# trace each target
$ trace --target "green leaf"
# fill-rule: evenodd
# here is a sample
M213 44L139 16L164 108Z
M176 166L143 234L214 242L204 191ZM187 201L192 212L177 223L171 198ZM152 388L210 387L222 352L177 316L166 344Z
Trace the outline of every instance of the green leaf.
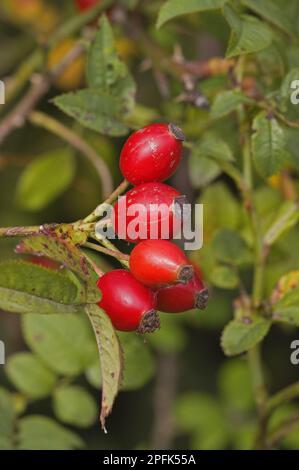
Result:
M283 130L276 119L272 116L267 116L265 111L261 111L255 118L253 122L253 129L255 132L252 137L252 147L254 163L259 173L264 177L269 177L278 171L288 159L289 155L286 149L285 136Z
M30 263L12 260L6 262L0 263L0 286L8 289L25 292L31 295L38 296L57 302L65 304L82 304L84 299L80 298L77 286L67 275L62 272L49 269Z
M231 28L231 33L227 50L225 56L229 58L262 50L270 45L272 41L272 34L271 30L266 24L255 17L250 15L240 15L228 4L224 6L223 12L225 17Z
M111 95L106 94L96 89L84 89L78 91L60 95L53 99L54 104L65 113L78 121L81 125L100 133L111 136L120 136L124 135L128 132L128 128L124 123L124 119L128 114L130 110L117 98Z
M59 303L46 299L35 296L11 289L7 289L0 287L0 305L3 310L7 312L18 313L24 313L28 314L36 312L40 314L46 315L59 314L57 313L64 314L75 313L81 310L81 305L68 305Z
M221 170L218 164L212 160L203 156L199 149L195 149L195 150L191 152L188 163L189 165L189 174L192 186L196 188L200 188L206 186L214 180L221 174Z
M273 245L283 234L291 229L298 223L299 219L299 203L291 201L286 201L279 210L277 216L275 220L268 230L264 237L264 243L268 246Z
M106 418L110 413L119 389L122 376L122 352L118 338L110 320L103 310L96 305L86 305L86 311L94 330L98 346L101 366L102 382L102 402L100 419L103 429L105 429L105 422Z
M73 154L67 150L56 150L42 155L34 159L24 170L18 182L16 193L17 202L19 207L26 210L33 211L37 211L41 210L47 206L65 191L69 186L74 178L75 170L75 160Z
M234 159L232 152L230 148L225 141L213 134L209 134L202 141L195 144L191 151L189 159L189 172L192 185L197 188L205 186L218 177L221 172L221 166L218 162L227 161L233 161Z
M272 295L273 309L273 318L275 321L287 323L297 326L299 326L299 290L298 279L299 271L291 271L283 276L279 281Z
M188 0L187 2L183 2L180 0L167 0L163 5L160 10L157 22L157 28L161 27L164 23L176 17L187 14L216 9L220 9L222 7L226 0Z
M212 242L212 248L214 252L215 257L221 262L228 263L234 265L241 265L248 262L250 259L250 253L246 243L237 232L225 228L217 231L214 236Z
M286 14L284 10L277 5L273 0L265 0L261 1L251 0L241 0L242 4L249 8L256 13L277 27L290 36L294 37L293 27Z
M161 325L160 329L156 331L154 335L149 335L148 341L158 352L173 353L179 353L183 351L186 345L187 341L187 337L183 327L178 320L179 314L176 314L174 320L173 316L162 313L160 316L160 321ZM182 314L182 318L186 315Z
M254 398L252 390L250 373L248 365L245 360L238 358L227 360L221 367L218 378L218 385L221 395L225 402L231 409L249 411L254 410Z
M56 417L64 423L84 428L92 426L97 418L97 407L93 398L83 387L75 385L65 385L57 388L53 396L53 406Z
M135 100L136 86L134 81L127 68L126 64L119 59L115 43L112 29L106 16L102 15L100 22L100 27L96 34L95 38L91 45L88 55L87 68L87 80L89 87L94 89L106 95L110 95L122 102L128 113L134 108Z
M221 345L226 355L231 356L243 353L249 350L262 340L267 334L271 326L271 322L263 318L247 317L240 320L232 320L224 329L221 339Z
M20 261L10 261L0 264L0 305L3 310L16 313L35 313L46 314L75 312L79 310L84 299L82 297L77 285L68 275L61 272L47 269L33 264Z
M62 264L78 275L81 280L83 281L86 298L86 302L96 302L100 300L101 296L94 280L94 272L92 267L81 250L71 243L66 240L60 239L56 234L52 232L52 227L43 226L45 236L35 236L22 240L17 247L17 253L27 254L42 255L52 259Z
M96 346L89 323L84 315L77 314L45 316L30 314L23 318L22 328L24 337L27 344L34 353L52 370L58 374L69 376L79 375L87 367L93 363L96 356Z
M211 112L211 117L215 119L221 118L229 114L234 111L242 104L251 104L254 102L240 91L234 90L224 91L218 94L215 99L212 105Z
M6 372L10 380L16 388L27 396L34 399L38 399L46 397L51 394L57 379L54 373L47 368L37 357L30 353L25 352L15 354L9 358L6 367Z
M0 450L8 449L12 447L11 439L13 434L16 414L12 397L8 391L1 387L0 390L0 417L1 415L0 424Z
M208 133L199 144L199 149L203 155L212 159L218 162L225 161L234 161L234 157L231 149L227 143L216 135L212 133Z
M297 291L297 304L296 306L284 307L279 305L275 305L274 310L272 317L274 321L285 323L299 327L299 305L298 307L299 300L299 296Z
M220 288L227 289L235 289L238 285L240 281L237 272L232 268L228 266L216 266L212 271L210 275L210 281L216 286Z
M200 198L197 202L204 204L204 240L210 240L216 230L223 227L233 229L237 229L241 222L241 209L237 201L225 184L221 182L217 182L207 187Z
M22 450L70 450L84 447L84 443L79 436L60 425L48 417L35 415L36 416L28 416L20 420L19 424L18 443L18 448Z
M192 448L204 450L211 449L217 449L226 447L228 438L226 421L220 405L212 396L202 393L196 393L186 393L178 399L175 412L176 420L181 429L188 432L192 432L193 436L192 443Z
M153 376L155 369L154 360L148 345L138 336L127 333L118 333L123 351L124 363L124 376L122 381L121 390L134 390L143 387ZM95 361L97 362L86 371L86 375L89 382L96 388L101 388L102 384L101 375L99 372L101 370L99 361Z

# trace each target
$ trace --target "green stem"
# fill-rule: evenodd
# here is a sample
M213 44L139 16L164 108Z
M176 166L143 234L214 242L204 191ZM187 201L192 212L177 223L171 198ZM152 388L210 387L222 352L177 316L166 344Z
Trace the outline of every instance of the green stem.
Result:
M98 241L102 245L109 250L116 252L123 256L124 254L119 250L115 246L111 241L106 238L101 239L97 239L94 234L94 236L91 237ZM129 264L128 260L121 258L119 258L120 261L122 265L126 268L130 267L129 266Z
M109 249L95 244L90 242L86 242L84 245L84 247L88 248L113 257L121 261L129 261L129 255L123 253L115 249Z
M51 132L67 142L81 153L89 160L96 170L101 180L104 197L110 194L113 188L113 184L109 169L103 159L101 159L95 150L84 140L76 133L62 124L60 122L44 113L36 111L32 111L29 115L28 118L33 124L41 127Z
M267 408L267 412L270 413L275 409L282 404L286 402L288 402L299 397L299 381L298 381L286 387L272 396L268 401Z
M267 445L270 449L274 447L284 438L292 431L297 428L298 428L299 424L299 413L297 412L292 416L283 421L269 436L267 441Z
M110 195L105 201L95 208L95 210L84 219L84 222L87 223L95 221L96 219L102 215L102 211L105 207L106 205L110 205L128 188L129 184L129 182L125 180L123 180L120 184Z

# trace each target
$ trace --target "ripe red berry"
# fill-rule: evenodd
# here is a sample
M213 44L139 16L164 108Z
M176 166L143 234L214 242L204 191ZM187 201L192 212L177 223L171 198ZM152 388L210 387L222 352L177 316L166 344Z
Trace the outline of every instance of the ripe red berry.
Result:
M117 269L109 272L100 277L97 284L102 293L102 298L99 305L106 313L110 318L115 328L121 331L137 331L140 333L146 333L151 332L159 327L159 319L155 310L156 300L156 296L154 292L137 281L130 272L123 269Z
M92 7L97 3L100 3L101 0L75 0L76 5L78 10L80 11L84 11Z
M184 252L176 245L166 240L144 240L134 247L130 256L130 269L135 278L142 283L153 288L157 288L180 282L185 282L191 279L193 275L193 267L188 260Z
M182 143L184 136L181 130L176 125L161 123L149 125L137 131L130 136L125 143L120 156L120 167L123 175L131 184L136 185L153 181L163 181L169 178L176 170L180 162L182 151Z
M146 239L167 239L172 238L174 234L178 232L182 224L181 215L176 212L175 204L181 205L186 202L186 197L181 195L177 190L165 184L156 182L142 184L136 187L127 192L116 204L114 208L114 219L113 223L115 231L121 239L126 239L127 241L136 242Z
M195 308L204 309L208 300L208 291L205 287L196 269L195 271L194 277L185 284L178 284L163 288L157 291L157 309L162 312L175 313L183 312Z
M32 255L27 257L27 261L28 261L33 264L41 266L49 269L56 270L60 268L61 266L59 263L49 258L42 256L36 256Z

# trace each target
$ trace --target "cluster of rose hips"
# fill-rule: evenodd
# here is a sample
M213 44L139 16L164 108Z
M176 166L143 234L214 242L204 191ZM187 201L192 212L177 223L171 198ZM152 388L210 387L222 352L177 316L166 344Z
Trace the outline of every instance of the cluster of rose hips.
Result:
M116 329L123 331L137 331L141 333L154 331L160 325L156 310L172 313L185 311L195 308L205 308L209 293L204 287L199 269L190 263L185 254L178 246L166 239L161 239L162 217L160 213L155 214L154 221L158 238L149 239L153 213L153 204L157 207L163 203L169 209L162 214L168 218L169 227L175 227L173 220L176 216L174 212L174 203L183 196L177 190L161 182L170 177L176 171L181 159L184 136L181 130L173 124L157 123L145 127L132 134L125 143L120 156L120 169L125 179L135 187L122 196L126 199L126 212L134 204L142 204L145 209L144 215L138 225L144 225L145 240L139 238L132 240L127 234L126 239L131 242L137 243L130 254L129 265L130 270L118 269L106 273L99 278L97 284L102 293L102 298L98 305L107 313ZM119 203L116 203L114 229L118 233L121 218L125 218L127 225L132 219L118 210ZM169 237L173 237L173 231Z

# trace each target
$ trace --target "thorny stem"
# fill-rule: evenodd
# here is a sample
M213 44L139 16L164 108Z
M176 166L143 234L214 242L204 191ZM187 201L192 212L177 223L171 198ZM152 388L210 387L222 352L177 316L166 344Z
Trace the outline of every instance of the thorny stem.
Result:
M105 162L100 158L95 150L84 140L76 133L62 124L60 122L44 113L36 111L32 111L29 115L28 118L33 124L44 128L63 139L80 152L90 161L96 170L101 180L104 197L110 194L113 188L113 182L108 168Z
M28 227L8 227L0 228L0 237L24 237L34 235L40 233L41 227L39 226L30 226Z

